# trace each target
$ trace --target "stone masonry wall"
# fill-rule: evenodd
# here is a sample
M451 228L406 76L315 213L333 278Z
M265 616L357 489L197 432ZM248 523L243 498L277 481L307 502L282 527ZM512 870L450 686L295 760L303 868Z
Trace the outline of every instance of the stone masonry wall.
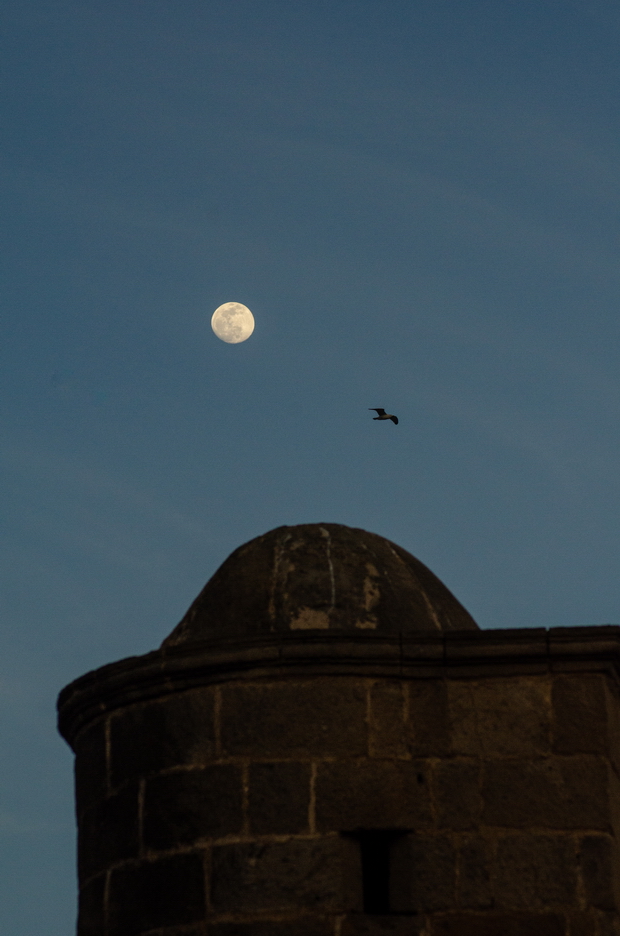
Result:
M569 673L459 679L374 679L351 676L243 680L196 688L128 706L90 723L76 739L76 790L79 831L80 936L486 936L609 936L620 933L616 839L619 833L620 711L612 680L603 673ZM390 838L389 913L364 913L367 889L360 841L379 829Z

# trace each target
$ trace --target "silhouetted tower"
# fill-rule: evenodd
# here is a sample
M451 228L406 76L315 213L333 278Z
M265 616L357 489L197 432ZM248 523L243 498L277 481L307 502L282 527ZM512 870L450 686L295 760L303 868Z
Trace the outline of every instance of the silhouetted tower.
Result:
M610 936L617 931L620 710L617 691L620 627L482 631L440 581L410 554L379 536L334 524L281 527L237 549L219 569L159 651L106 666L73 682L59 696L60 730L75 751L80 883L79 936L538 936Z

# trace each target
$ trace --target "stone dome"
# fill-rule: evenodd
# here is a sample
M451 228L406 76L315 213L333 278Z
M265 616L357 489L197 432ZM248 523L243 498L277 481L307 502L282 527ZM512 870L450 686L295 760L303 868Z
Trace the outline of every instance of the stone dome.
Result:
M249 637L258 635L300 631L358 631L385 633L478 630L478 626L462 605L430 570L405 550L381 536L344 525L326 523L279 527L241 546L233 552L204 587L181 621L164 642L164 647L223 637Z

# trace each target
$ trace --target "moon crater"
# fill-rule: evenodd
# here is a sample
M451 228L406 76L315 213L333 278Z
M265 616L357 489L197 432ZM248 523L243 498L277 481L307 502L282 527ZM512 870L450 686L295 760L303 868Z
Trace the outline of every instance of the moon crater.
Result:
M226 343L239 343L248 339L254 331L255 323L252 312L243 304L236 302L228 302L219 306L212 315L211 326L216 336Z

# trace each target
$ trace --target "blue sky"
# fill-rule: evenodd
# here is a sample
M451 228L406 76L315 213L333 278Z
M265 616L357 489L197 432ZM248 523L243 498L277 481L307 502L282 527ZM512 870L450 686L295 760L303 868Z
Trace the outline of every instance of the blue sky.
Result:
M0 326L1 616L0 721L4 753L0 787L0 930L15 936L67 936L75 916L71 754L53 727L58 689L90 668L157 647L219 564L237 545L280 524L327 521L360 526L393 539L434 569L483 627L587 625L620 622L620 454L618 57L620 10L605 0L520 1L284 0L90 2L6 0L3 25L2 322ZM248 342L232 347L215 339L208 323L216 305L243 301L255 314L256 330ZM371 406L383 406L400 417L399 425L372 422Z

